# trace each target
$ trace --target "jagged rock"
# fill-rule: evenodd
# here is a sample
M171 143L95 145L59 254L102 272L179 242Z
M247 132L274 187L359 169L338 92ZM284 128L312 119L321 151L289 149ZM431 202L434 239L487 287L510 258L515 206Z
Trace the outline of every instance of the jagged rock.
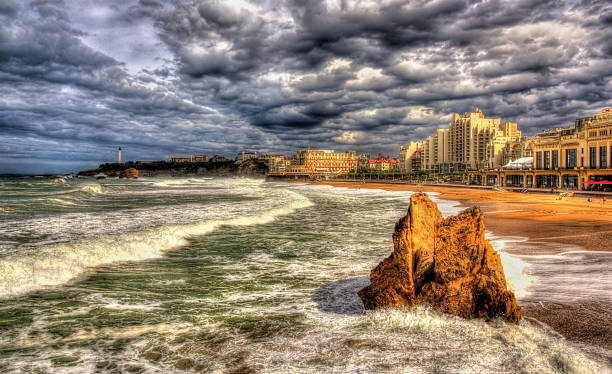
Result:
M413 306L423 303L427 303L443 312L467 318L474 317L492 318L501 317L510 322L519 322L521 315L521 311L512 292L507 289L503 269L499 255L485 238L485 232L482 214L478 207L469 208L457 215L443 219L435 203L430 200L426 194L419 193L411 196L410 204L407 214L396 223L393 237L394 249L391 255L373 269L370 276L371 284L359 291L358 295L362 300L366 309L401 306Z
M119 172L119 178L137 179L139 177L139 173L137 169L133 168L129 168L125 170Z

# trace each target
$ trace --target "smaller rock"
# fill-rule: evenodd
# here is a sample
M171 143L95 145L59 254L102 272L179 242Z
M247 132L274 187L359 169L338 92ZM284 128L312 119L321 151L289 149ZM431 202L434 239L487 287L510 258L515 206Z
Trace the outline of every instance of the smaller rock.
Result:
M120 172L119 173L119 178L138 179L139 175L139 173L137 169L133 168L129 168Z

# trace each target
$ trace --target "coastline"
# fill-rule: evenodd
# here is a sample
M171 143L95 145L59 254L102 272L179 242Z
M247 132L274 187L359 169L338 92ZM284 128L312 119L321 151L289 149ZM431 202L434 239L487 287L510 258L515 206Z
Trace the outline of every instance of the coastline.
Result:
M306 182L308 183L350 188L359 188L380 189L392 191L436 192L441 199L458 201L465 208L475 205L479 205L485 216L485 227L497 236L515 236L525 237L530 241L558 243L581 247L585 250L612 252L612 200L603 204L601 199L592 198L590 203L586 197L565 197L558 201L558 194L541 194L531 193L523 194L514 192L442 186L425 186L394 184L327 181Z
M590 203L585 197L565 197L560 201L557 194L523 194L514 192L440 186L429 186L329 181L316 181L307 183L350 188L363 188L402 191L435 192L440 199L458 201L463 209L475 205L481 206L485 219L485 228L497 237L522 237L527 239L528 245L513 252L520 255L547 255L579 250L606 252L612 252L612 202L603 203L601 199L592 199ZM585 352L594 358L612 367L612 317L609 312L612 307L612 303L606 300L580 301L542 301L527 298L519 301L526 319L538 323L543 323L567 339L582 347Z

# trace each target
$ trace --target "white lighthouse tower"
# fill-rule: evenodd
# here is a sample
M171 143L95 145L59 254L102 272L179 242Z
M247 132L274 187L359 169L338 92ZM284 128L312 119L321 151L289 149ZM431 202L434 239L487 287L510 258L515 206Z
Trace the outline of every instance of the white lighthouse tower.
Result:
M118 149L118 159L117 163L122 163L122 150L120 146Z

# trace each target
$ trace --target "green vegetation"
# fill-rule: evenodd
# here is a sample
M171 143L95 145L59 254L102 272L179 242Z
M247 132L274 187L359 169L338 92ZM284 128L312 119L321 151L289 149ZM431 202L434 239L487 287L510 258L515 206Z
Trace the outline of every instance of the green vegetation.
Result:
M384 180L413 181L418 183L423 182L461 183L465 183L466 177L465 172L438 173L436 172L426 171L404 172L395 170L381 171L362 169L361 170L339 175L335 179L375 180Z
M263 174L267 173L269 169L267 161L256 159L247 160L237 165L233 160L214 160L212 159L206 162L186 162L164 161L155 161L147 162L131 161L124 163L105 163L100 165L97 169L88 171L81 172L81 174L88 174L103 173L109 175L120 172L129 168L134 168L140 171L173 171L182 172L186 174L192 174L204 171L210 172L217 171L222 171L226 173L240 173L241 170L248 170L253 174Z
M115 171L121 171L130 168L134 168L140 170L156 171L161 170L184 170L188 172L194 172L201 168L208 170L219 169L227 169L234 172L237 168L234 162L230 160L226 161L213 161L211 160L207 162L184 162L162 161L145 162L131 161L122 164L116 163L108 163L102 164L97 168L100 173Z

